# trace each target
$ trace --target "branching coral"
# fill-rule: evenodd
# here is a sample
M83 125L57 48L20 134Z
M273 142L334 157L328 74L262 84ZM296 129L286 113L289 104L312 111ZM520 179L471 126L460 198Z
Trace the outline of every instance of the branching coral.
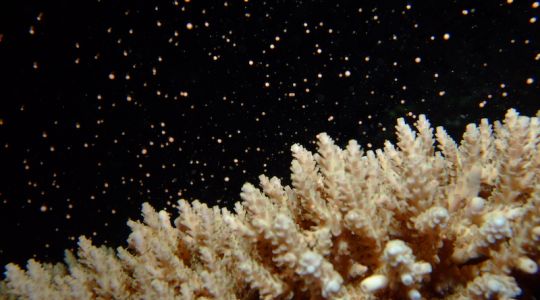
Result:
M397 124L397 147L388 141L383 149L363 152L355 141L350 141L345 149L340 149L325 133L318 135L318 153L314 154L299 145L292 146L291 186L283 186L278 178L260 177L260 189L248 183L243 186L241 196L243 201L236 204L234 212L183 200L179 202L179 215L172 226L167 211L156 212L148 203L143 205L143 223L132 221L128 223L132 230L127 248L111 249L93 246L88 238L81 237L77 257L67 251L65 264L49 265L30 260L25 271L14 264L8 264L0 296L30 299L355 299L513 299L531 292L529 282L539 281L538 268L540 261L540 126L538 117L520 117L515 110L509 110L503 122L469 124L459 146L439 127L434 132L425 116L419 116L414 130L399 118Z

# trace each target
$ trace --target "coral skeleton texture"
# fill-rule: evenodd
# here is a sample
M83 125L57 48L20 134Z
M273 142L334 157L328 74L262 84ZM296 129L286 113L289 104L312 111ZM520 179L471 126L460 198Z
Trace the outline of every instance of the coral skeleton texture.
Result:
M396 124L397 144L386 142L383 149L363 151L353 139L341 150L325 132L318 135L318 151L315 155L299 145L292 145L291 186L284 186L277 177L260 176L260 188L247 183L241 189L241 202L236 203L234 211L183 200L178 203L179 216L171 223L169 212L156 210L145 202L142 207L143 222L128 221L131 231L126 248L113 249L94 246L88 238L80 237L76 255L66 250L65 263L51 264L29 260L25 270L14 264L6 265L5 279L0 286L0 298L43 299L415 299L501 299L532 298L540 279L538 268L540 261L540 113L535 117L519 116L515 110L509 110L503 122L490 123L484 118L479 125L469 124L459 145L440 127L433 130L425 116L419 115L414 130L400 118Z

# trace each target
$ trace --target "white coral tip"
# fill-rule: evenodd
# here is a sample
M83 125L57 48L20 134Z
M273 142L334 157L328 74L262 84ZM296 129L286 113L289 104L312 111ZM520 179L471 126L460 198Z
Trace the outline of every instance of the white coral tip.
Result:
M414 280L411 274L407 273L401 275L401 280L404 285L407 286L411 285L414 281Z
M364 292L371 293L386 287L388 283L388 280L386 276L382 275L373 275L364 279L361 283L361 288Z
M314 273L318 270L321 264L323 259L322 256L317 253L312 251L308 251L301 256L299 261L300 269L298 272L299 275L313 274Z
M134 248L140 251L141 251L145 242L145 240L142 233L138 230L134 231L133 231L129 238L129 241L131 245L133 245Z
M527 257L519 257L517 263L517 267L522 271L529 274L533 274L537 272L538 271L538 267L536 263L531 259Z
M160 222L163 227L168 227L170 224L170 220L169 215L166 211L162 210L158 213L159 220Z
M540 226L537 226L532 229L532 236L533 240L538 241L540 241Z
M413 267L413 270L416 274L421 275L427 274L432 272L432 268L430 264L426 262L417 262L419 263L414 263L412 269Z
M388 256L397 256L406 253L408 247L407 247L403 241L399 240L392 240L387 243L387 244L385 248L385 251Z
M493 218L492 223L495 228L502 228L506 225L507 221L505 217L503 216L497 216Z
M421 299L421 295L419 291L415 289L413 289L408 292L408 298L411 300L419 300Z
M503 286L498 280L494 279L488 279L486 283L487 288L488 288L491 293L497 293L503 289L504 288Z
M433 213L434 219L435 220L433 220L435 224L442 224L446 223L449 218L449 215L447 210L441 207L437 208L436 208Z
M485 200L483 198L479 197L475 197L473 198L472 198L469 205L470 213L473 214L479 214L483 209L485 204Z
M278 214L275 219L274 222L274 228L279 231L286 231L290 230L293 226L293 224L292 220L288 217L282 214Z
M298 144L296 143L291 146L291 151L294 153L301 151L302 147Z
M354 263L351 267L349 271L349 275L354 278L360 276L364 274L368 271L368 268L365 266L358 263Z
M322 296L325 298L327 298L329 294L335 293L339 291L341 288L342 283L342 279L339 277L338 277L330 280L325 283L322 292Z

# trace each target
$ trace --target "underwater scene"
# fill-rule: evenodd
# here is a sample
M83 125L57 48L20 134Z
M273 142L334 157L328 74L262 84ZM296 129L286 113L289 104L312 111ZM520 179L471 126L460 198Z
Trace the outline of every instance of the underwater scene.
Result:
M539 299L540 295L540 15L540 1L265 1L243 0L209 1L185 0L159 1L62 0L53 2L23 1L0 3L0 163L4 174L0 183L0 299Z

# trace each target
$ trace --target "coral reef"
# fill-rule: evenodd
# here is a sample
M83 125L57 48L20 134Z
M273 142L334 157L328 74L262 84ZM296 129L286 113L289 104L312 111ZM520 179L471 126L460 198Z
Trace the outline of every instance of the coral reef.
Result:
M535 281L539 283L538 266L540 259L540 123L538 117L519 116L515 110L509 110L503 122L490 123L484 118L479 125L469 124L458 146L440 126L434 131L425 116L419 115L414 130L399 118L396 126L397 146L387 141L383 149L364 152L354 139L342 150L324 133L318 135L318 153L314 154L299 145L292 145L291 186L283 186L279 179L260 176L260 189L247 182L241 189L242 202L236 203L234 211L183 200L178 203L179 215L172 225L168 212L158 212L147 203L142 208L144 222L128 221L131 231L127 247L114 249L93 246L89 239L81 236L77 254L66 251L65 263L50 264L29 260L26 270L9 263L0 290L0 297L30 299L417 299L512 299L531 296Z

